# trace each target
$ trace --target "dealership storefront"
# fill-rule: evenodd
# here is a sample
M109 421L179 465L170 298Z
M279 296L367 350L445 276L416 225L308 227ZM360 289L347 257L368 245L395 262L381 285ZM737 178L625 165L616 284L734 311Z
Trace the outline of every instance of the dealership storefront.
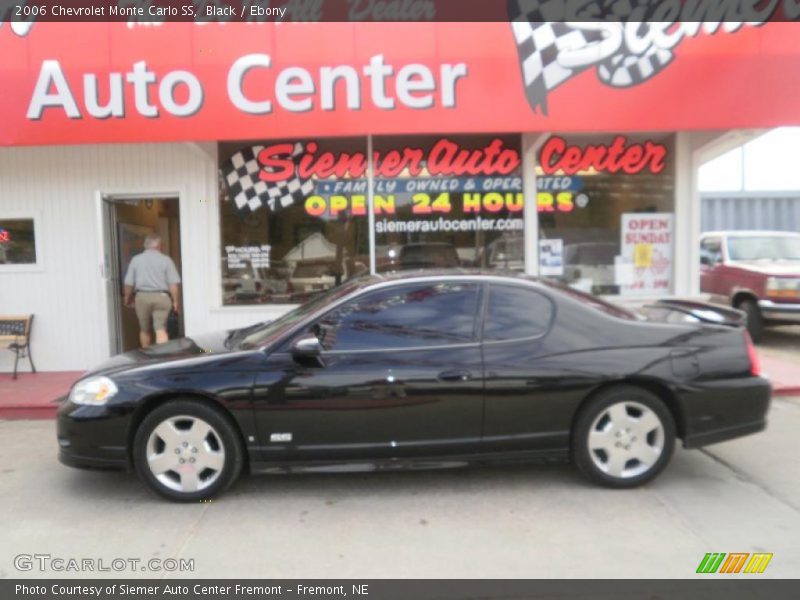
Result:
M80 370L131 344L131 311L120 305L119 278L147 232L158 231L183 274L183 326L188 335L275 318L306 298L360 274L401 269L467 267L508 269L557 278L580 289L625 301L698 293L695 238L700 229L695 172L701 160L738 142L755 130L799 122L800 61L788 23L683 32L670 43L637 48L625 37L615 52L603 57L587 32L583 58L575 52L554 63L541 48L547 38L574 33L566 24L543 31L536 23L240 24L129 26L124 23L70 25L68 40L57 24L39 23L24 31L0 28L0 75L12 92L0 98L0 109L8 122L0 136L0 314L35 314L33 349L42 370Z

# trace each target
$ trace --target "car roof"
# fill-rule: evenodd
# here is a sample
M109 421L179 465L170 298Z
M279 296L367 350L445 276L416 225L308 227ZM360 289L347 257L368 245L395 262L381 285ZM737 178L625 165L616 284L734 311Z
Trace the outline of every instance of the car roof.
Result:
M720 230L718 231L710 231L701 233L701 237L720 236L762 237L764 236L781 237L796 237L800 236L800 233L787 231L761 230Z
M448 269L414 269L384 272L373 275L366 275L362 276L364 287L391 282L412 282L418 280L429 280L435 278L449 279L456 278L465 278L491 280L505 279L512 282L516 281L539 282L539 278L516 271L497 269L450 268Z

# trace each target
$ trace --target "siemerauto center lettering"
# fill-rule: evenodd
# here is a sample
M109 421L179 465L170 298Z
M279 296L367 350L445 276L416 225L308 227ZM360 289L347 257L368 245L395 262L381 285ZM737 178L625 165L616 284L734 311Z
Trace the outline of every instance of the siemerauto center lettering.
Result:
M369 62L358 67L347 64L321 66L313 71L299 66L290 66L274 71L272 58L269 54L255 53L236 58L228 70L225 84L229 101L237 110L250 115L267 115L279 109L291 113L302 113L314 110L331 111L339 109L335 101L343 97L345 110L357 111L367 106L384 110L400 107L423 109L439 106L450 109L456 106L459 80L469 75L466 63L442 63L436 69L419 63L395 65L386 62L382 54L372 56ZM183 69L172 70L159 75L144 60L135 62L127 72L111 71L102 78L91 72L83 73L79 81L73 73L66 74L59 60L47 59L42 62L26 113L28 120L40 120L47 110L62 111L70 120L91 117L98 119L123 118L133 111L144 117L155 118L164 113L180 117L188 117L202 110L205 96L204 84L193 72ZM81 89L84 94L80 97L72 91Z

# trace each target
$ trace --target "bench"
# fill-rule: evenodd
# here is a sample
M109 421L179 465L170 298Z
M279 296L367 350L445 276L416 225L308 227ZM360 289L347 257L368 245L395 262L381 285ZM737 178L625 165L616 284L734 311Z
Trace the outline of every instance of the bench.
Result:
M6 349L12 351L15 355L13 379L17 379L17 368L20 357L27 357L30 363L32 372L36 373L30 350L30 338L33 319L33 315L26 316L0 316L0 349Z

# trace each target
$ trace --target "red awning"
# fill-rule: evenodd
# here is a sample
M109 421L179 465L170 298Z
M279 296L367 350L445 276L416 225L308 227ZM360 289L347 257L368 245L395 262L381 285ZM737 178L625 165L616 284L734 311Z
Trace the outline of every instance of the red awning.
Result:
M758 26L679 24L666 31L652 23L637 29L614 24L466 23L231 23L219 24L35 23L29 27L0 26L0 115L0 146L22 145L195 140L269 139L382 134L483 132L618 132L753 128L800 124L800 25L776 22Z

